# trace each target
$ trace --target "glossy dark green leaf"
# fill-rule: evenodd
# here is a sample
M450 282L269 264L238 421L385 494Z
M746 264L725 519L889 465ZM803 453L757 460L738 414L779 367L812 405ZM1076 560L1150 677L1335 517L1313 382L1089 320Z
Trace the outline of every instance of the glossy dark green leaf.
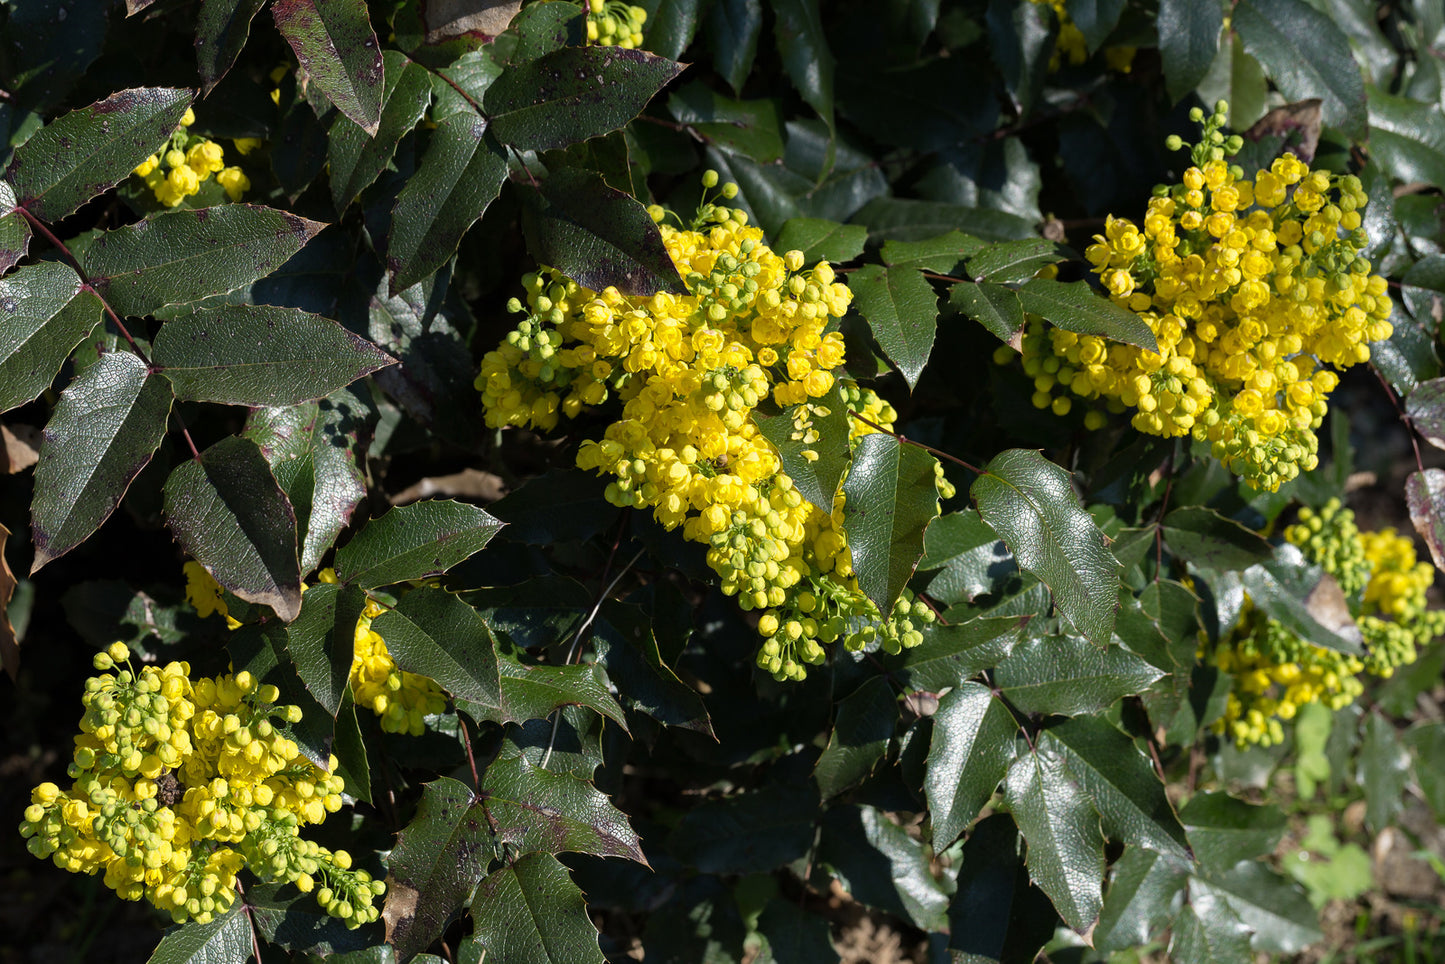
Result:
M1316 645L1346 653L1357 654L1361 652L1360 635L1338 582L1317 566L1310 565L1292 545L1287 544L1278 548L1274 559L1249 567L1240 574L1243 587L1256 606L1301 638Z
M1091 53L1097 50L1114 30L1125 7L1125 0L1066 0L1065 8L1075 25L1083 35L1088 49Z
M835 61L825 36L820 0L769 0L775 18L774 35L788 78L805 102L815 110L831 130L834 122L834 81Z
M484 547L504 525L483 510L467 504L448 500L428 500L394 508L370 522L336 554L336 571L340 580L368 589L442 573Z
M924 556L917 567L920 572L941 569L927 584L927 592L931 598L943 603L971 602L977 597L994 591L999 583L1017 574L1018 568L997 534L972 509L946 514L928 526L924 540Z
M1169 945L1169 959L1201 964L1248 964L1255 959L1250 947L1251 930L1219 895L1206 888L1191 887L1189 905L1184 908L1175 922Z
M1438 102L1429 104L1397 96L1372 88L1369 92L1370 157L1388 174L1407 183L1440 183L1445 180L1445 117Z
M1118 646L1100 647L1079 636L1059 636L1027 640L996 668L995 682L1014 706L1023 712L1072 716L1100 712L1122 697L1142 692L1164 674L1140 657Z
M837 383L828 393L803 405L791 406L776 415L765 415L755 408L751 417L761 432L778 452L784 472L792 479L800 494L821 511L831 513L839 482L849 465L848 433L849 414ZM805 457L804 452L814 453L814 458Z
M267 941L299 955L302 951L325 956L329 964L345 963L346 958L365 949L378 938L371 928L347 928L344 921L325 914L313 896L300 894L285 885L260 882L247 886L245 901L256 930Z
M280 125L270 146L271 169L288 199L293 202L300 197L323 171L327 160L327 125L323 123L312 106L303 97L293 97L287 106L283 106ZM289 87L293 82L288 78L282 82Z
M920 241L955 230L965 231L976 240L1006 240L1035 236L1035 223L1026 218L1006 212L949 203L889 197L879 197L869 202L852 218L852 222L867 225L871 238Z
M1107 644L1112 634L1121 566L1107 548L1107 539L1080 505L1068 472L1043 458L1037 451L1012 448L993 458L969 490L983 520L1000 535L1023 569L1037 576L1052 591L1057 607L1082 632L1100 647Z
M500 141L521 150L551 150L622 128L640 113L650 99L682 70L681 65L641 50L616 47L589 46L562 48L525 63L511 65L487 90L483 105L491 121L491 133Z
M423 795L413 820L400 832L388 862L386 902L382 912L388 943L394 946L398 959L407 961L438 938L449 919L482 879L496 852L479 798L465 784L444 776L424 786Z
M706 873L751 873L768 871L803 856L814 840L814 814L818 807L817 790L766 784L757 790L746 791L730 798L702 803L688 810L667 841L668 852Z
M1048 7L1035 4L1016 4L1002 0L990 0L986 14L991 59L996 63L1010 100L1020 116L1032 112L1035 100L1044 84L1054 46L1055 19Z
M767 903L758 919L757 929L766 939L765 947L758 959L758 964L833 964L840 959L831 939L828 919L819 914L810 912L781 897L775 897Z
M52 121L16 150L3 176L13 187L18 205L44 221L57 221L78 209L82 204L128 177L134 168L164 145L192 101L192 92L173 88L139 88L124 90Z
M837 703L836 717L829 740L814 769L814 777L824 799L833 797L867 777L885 755L899 718L897 700L891 688L883 678L873 678Z
M848 477L842 485L846 500L843 510L843 524L859 588L885 613L889 613L915 569L923 551L924 529L939 513L935 485L937 461L921 448L901 443L892 435L877 432L868 434L859 441Z
M1442 374L1441 365L1435 346L1435 325L1432 319L1417 320L1397 304L1389 319L1394 329L1389 339L1371 343L1371 364L1384 376L1397 393L1407 396L1421 382L1438 377ZM1410 291L1403 291L1407 301L1410 297Z
M515 43L502 59L508 64L530 61L567 46L581 46L585 41L584 4L565 2L555 7L539 5L527 5L515 13L500 39L503 47L515 36Z
M1286 815L1277 806L1251 804L1220 791L1209 791L1197 794L1180 810L1180 817L1196 857L1205 868L1224 871L1239 862L1264 856L1273 852L1287 827Z
M705 0L660 0L644 27L645 43L649 49L661 56L676 60L691 44L699 28L701 19L706 10Z
M453 256L464 235L497 196L507 173L507 159L501 146L488 134L485 121L471 113L456 113L441 121L415 174L406 183L397 198L386 243L386 263L393 293L406 289L433 274Z
M862 253L867 237L867 229L860 225L847 225L818 218L793 218L784 223L777 237L776 251L801 250L806 264L823 260L837 262L850 261Z
M907 267L944 274L951 274L959 270L966 260L985 248L985 242L960 230L951 230L937 236L916 240L891 239L884 242L880 253L885 263L892 267L903 268Z
M360 464L375 416L372 407L350 391L342 391L316 402L291 407L255 409L249 417L244 434L259 446L297 515L301 544L301 570L304 575L313 571L347 525L367 491Z
M1160 52L1169 98L1176 103L1196 88L1207 73L1218 51L1223 24L1223 9L1218 3L1183 0L1161 0L1157 22Z
M699 81L684 86L667 98L668 112L680 123L687 125L689 131L706 142L762 164L770 164L784 157L784 130L781 101L772 98L744 100L736 100L723 96ZM780 246L776 249L781 252L788 249Z
M1191 901L1196 903L1205 891L1216 893L1254 933L1251 939L1252 950L1294 954L1324 937L1318 926L1316 912L1299 886L1257 861L1243 861L1228 871L1192 880L1190 885Z
M431 112L431 120L438 124L455 113L478 113L486 90L506 68L497 61L498 50L493 46L469 52L446 67L437 69L433 75L432 92L436 100ZM567 27L561 27L559 32L566 34ZM549 8L527 8L542 11ZM391 69L388 63L388 78Z
M937 295L929 281L916 270L906 267L887 268L869 264L850 275L849 285L854 295L855 306L868 322L875 339L888 357L896 365L911 389L915 386L931 353L936 333L937 313Z
M614 524L619 510L603 499L604 483L593 474L574 468L562 470L550 470L490 506L491 513L508 525L508 538L532 544L549 545L555 543L585 540Z
M1366 807L1366 825L1377 834L1384 830L1404 808L1406 784L1409 776L1410 758L1393 724L1380 713L1371 713L1365 723L1363 740L1359 756L1358 782L1365 792Z
M204 90L207 94L231 68L248 39L251 21L264 5L265 0L201 0L196 17L196 34L195 43L198 63Z
M1189 844L1186 834L1167 797L1162 779L1145 756L1128 736L1101 717L1080 715L1046 731L1039 742L1063 758L1066 768L1076 778L1101 815L1103 832L1111 838L1189 860Z
M980 672L994 667L1011 652L1020 639L1021 620L1004 618L978 618L945 626L937 623L922 629L923 643L904 652L901 672L910 687L929 692L940 692L949 687L956 687Z
M715 0L709 15L709 37L712 43L714 68L736 92L740 92L754 62L762 26L762 6L760 0Z
M646 714L663 725L689 729L715 738L707 710L697 692L681 680L663 659L650 615L639 607L610 600L603 602L599 619L594 622L591 637L610 678L625 706Z
M17 107L36 114L49 113L83 77L87 69L101 52L106 37L110 4L77 4L62 0L31 0L25 4L9 4L5 36L6 85Z
M189 922L167 933L153 951L146 964L242 964L252 958L253 937L251 919L238 902L225 913L204 924Z
M164 487L164 511L170 528L183 549L211 573L221 586L247 602L271 606L284 623L296 619L301 607L300 579L295 514L254 441L231 435L203 451L199 459L188 460L173 470Z
M626 719L622 709L611 694L599 667L595 664L553 666L521 663L513 657L499 656L501 706L499 710L479 709L476 714L479 719L492 719L499 723L520 722L547 717L558 707L575 705L588 707L611 720L627 732ZM469 712L478 709L468 705Z
M1137 314L1117 306L1105 296L1097 293L1085 282L1066 282L1037 278L1025 283L1017 292L1024 311L1039 315L1055 326L1083 334L1099 335L1112 340L1139 346L1151 351L1157 350L1157 343L1152 332Z
M107 354L80 375L62 393L46 429L35 473L35 498L32 507L32 540L36 550L31 573L82 543L110 516L136 475L146 466L163 438L172 399L168 385L151 374L140 358L125 351Z
M953 964L1000 964L1035 960L1038 950L1053 936L1059 919L1044 893L1031 884L1019 853L1018 831L1009 814L997 813L983 819L968 836L962 848L963 864L957 877L957 890L949 910L950 933L948 943Z
M1017 349L1021 348L1022 331L1025 323L1023 308L1018 295L1013 289L1000 285L985 282L981 283L961 283L953 285L949 292L949 303L952 308L982 325L1003 342Z
M5 274L27 254L31 237L31 230L29 224L20 213L16 211L16 198L14 190L8 182L0 181L0 275Z
M1011 712L984 685L963 682L941 698L933 718L933 727L924 779L924 790L933 828L932 846L936 852L943 850L965 830L993 796L1016 753L1016 739L1020 729Z
M380 118L384 83L384 66L380 47L370 21L365 0L273 0L271 10L277 28L291 47L309 80L328 100L369 134L376 135Z
M482 783L482 796L497 827L497 839L518 854L571 852L623 858L646 864L639 839L624 814L586 779L538 768L519 756L495 760L487 769Z
M1416 262L1408 269L1400 280L1400 292L1403 301L1410 314L1418 321L1433 324L1433 317L1445 294L1445 255L1431 255Z
M541 263L552 265L583 286L599 291L612 285L625 295L649 295L659 292L683 294L687 291L645 207L632 197L610 187L595 173L566 168L553 172L534 193L526 195L523 223L532 252Z
M5 323L0 329L0 413L31 401L49 387L73 349L100 320L101 303L92 292L82 290L81 280L70 267L58 262L42 262L22 268L0 281L0 310L4 311Z
M1059 245L1041 238L1030 238L996 243L985 247L967 259L966 264L970 276L977 281L1001 284L1023 283L1032 279L1042 267L1066 260L1067 254Z
M1004 784L1004 799L1027 845L1026 862L1031 878L1048 896L1066 923L1081 934L1088 931L1098 918L1102 907L1102 888L1105 862L1098 815L1085 794L1069 775L1060 757L1033 751L1017 759L1009 769Z
M1403 738L1411 753L1413 760L1413 774L1425 801L1438 819L1445 811L1445 774L1438 765L1438 761L1445 758L1445 724L1438 721L1420 721L1404 732Z
M1445 470L1431 468L1411 473L1406 480L1406 499L1411 522L1426 544L1437 569L1445 569Z
M155 341L151 358L181 400L216 402L254 407L295 405L325 397L366 375L397 362L390 355L331 320L299 309L257 305L235 305L201 310L165 323Z
M185 304L230 291L270 274L298 251L325 225L275 209L233 202L212 208L181 210L154 215L135 224L104 232L79 256L84 271L115 310L122 315L146 315L166 305Z
M1216 570L1243 570L1270 557L1272 550L1268 542L1256 532L1205 507L1186 507L1173 510L1163 519L1162 532L1171 553L1196 566Z
M1303 0L1241 0L1234 8L1231 22L1246 51L1258 59L1288 102L1321 97L1324 122L1355 140L1364 140L1367 130L1364 86L1359 67L1351 52L1347 38L1331 18Z
M431 103L431 81L427 70L396 51L386 51L383 57L385 65L385 80L379 124L374 133L369 133L345 116L338 116L331 126L328 142L328 160L332 199L337 210L342 211L387 168L400 140L415 127Z
M1126 847L1123 855L1112 867L1098 924L1093 935L1096 947L1102 951L1117 951L1148 943L1162 927L1171 920L1173 903L1188 880L1188 864L1151 850L1138 847Z
M569 876L566 868L553 856L546 854L531 854L490 874L478 887L470 908L477 925L472 935L463 942L461 958L468 963L481 960L525 964L600 964L605 961L598 946L596 929L588 915L584 895Z
M475 610L456 596L441 589L423 587L403 595L398 604L375 618L371 627L384 639L394 661L403 670L431 678L450 694L484 706L497 707L501 698L496 652L490 629Z
M367 603L366 595L355 586L319 583L304 594L299 615L287 628L289 653L298 673L308 690L333 718L337 715L349 682L354 655L354 640L357 624Z
M944 927L949 899L931 870L933 853L926 844L916 839L879 809L871 806L846 805L832 807L824 816L821 840L817 849L816 861L828 867L847 893L859 902L903 917L922 929L938 930Z

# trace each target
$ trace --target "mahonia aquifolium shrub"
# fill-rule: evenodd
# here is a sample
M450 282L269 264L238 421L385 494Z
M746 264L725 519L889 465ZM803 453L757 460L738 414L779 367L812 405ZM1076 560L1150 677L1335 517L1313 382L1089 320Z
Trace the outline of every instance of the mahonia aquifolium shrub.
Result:
M189 133L188 129L195 121L194 112L188 107L167 147L159 153L152 155L134 169L134 175L139 176L154 193L157 200L168 207L177 207L188 197L199 193L202 184L214 174L231 201L239 201L252 184L240 167L225 165L223 146L202 136ZM246 154L256 142L252 138L235 141L239 153Z
M352 697L356 704L370 708L377 715L383 731L418 736L424 732L426 717L443 712L446 707L446 695L431 678L400 670L391 657L383 638L372 629L372 621L387 608L379 599L369 598L354 630L354 652L350 675ZM219 586L205 569L195 562L187 562L184 568L187 578L187 599L203 619L214 614L225 617L232 630L242 625L230 616ZM319 582L336 583L334 570L324 568L317 576Z
M102 674L86 680L84 710L68 774L74 782L67 791L47 781L34 789L20 829L32 854L71 872L103 874L104 883L125 900L147 900L180 922L190 919L203 923L228 910L236 896L236 875L243 867L265 880L291 883L314 896L325 912L355 928L378 917L373 901L386 887L364 870L353 870L346 851L331 851L299 836L301 826L319 823L342 806L343 779L306 759L286 730L302 717L295 705L277 705L279 690L244 671L191 681L189 664L172 661L163 667L130 665L130 649L118 641L93 658Z
M1430 562L1417 561L1413 541L1390 528L1361 533L1352 512L1333 499L1319 510L1301 508L1297 523L1285 529L1285 540L1299 548L1304 557L1334 577L1344 593L1364 642L1364 658L1307 643L1256 608L1247 600L1236 630L1210 654L1210 662L1235 678L1224 716L1213 725L1216 732L1232 737L1238 744L1276 744L1283 739L1282 721L1291 720L1301 706L1315 701L1337 711L1352 703L1364 690L1358 674L1389 678L1398 666L1414 663L1418 649L1445 631L1445 610L1427 610L1426 594L1435 574Z
M620 507L651 508L660 524L708 547L707 561L745 610L760 610L758 665L780 679L800 679L826 656L823 645L841 639L853 651L877 641L890 653L922 643L918 627L933 620L932 610L906 593L886 615L858 589L842 525L842 492L828 513L801 497L775 450L750 417L766 398L791 411L795 439L810 445L819 438L813 419L829 414L817 400L831 393L844 355L843 337L829 322L844 315L853 295L825 261L805 271L801 252L775 253L743 213L705 199L690 226L673 226L660 206L650 209L689 294L628 298L613 288L594 293L548 267L523 278L528 303L515 299L508 308L527 317L483 361L477 381L489 426L516 425L545 430L615 396L622 401L621 415L607 427L601 440L584 440L577 455L578 467L612 476L605 497ZM844 403L870 421L889 428L897 414L871 390L845 383L840 387ZM874 430L861 420L852 419L850 442ZM935 463L940 494L953 494ZM708 192L719 186L711 170L702 179ZM735 197L736 185L724 184L721 198Z
M1137 313L1158 339L1158 352L1030 322L1022 341L1023 368L1035 383L1034 405L1065 415L1071 407L1070 393L1119 413L1133 408L1132 426L1148 434L1207 442L1214 457L1253 487L1270 491L1318 464L1316 435L1339 377L1334 372L1370 360L1369 342L1389 338L1391 304L1384 277L1372 275L1361 217L1368 199L1358 178L1313 170L1289 153L1246 181L1240 167L1226 163L1243 142L1221 132L1227 106L1223 101L1207 119L1197 108L1190 116L1204 122L1204 134L1179 185L1156 187L1141 231L1132 221L1112 217L1085 254L1115 303ZM1086 416L1086 427L1100 428L1105 418L1097 408ZM995 357L1003 364L1015 356L1005 347ZM1170 149L1184 146L1171 136Z

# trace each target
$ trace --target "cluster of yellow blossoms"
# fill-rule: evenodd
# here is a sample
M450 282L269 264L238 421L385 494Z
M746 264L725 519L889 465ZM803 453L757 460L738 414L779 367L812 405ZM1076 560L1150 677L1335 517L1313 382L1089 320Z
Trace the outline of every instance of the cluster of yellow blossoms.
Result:
M1445 631L1445 611L1426 609L1426 593L1435 573L1430 563L1417 561L1412 541L1390 529L1360 533L1352 512L1333 499L1318 511L1301 509L1298 522L1285 530L1285 539L1337 580L1346 596L1363 639L1366 654L1361 658L1310 644L1248 604L1236 631L1215 650L1210 661L1235 678L1224 716L1215 723L1215 731L1233 737L1238 744L1274 744L1283 740L1283 726L1305 703L1320 702L1335 711L1349 705L1363 690L1360 673L1388 679L1398 666L1413 663L1419 648Z
M400 670L390 655L383 638L371 628L372 620L387 608L381 601L370 597L355 627L353 659L350 678L353 701L358 705L369 708L379 717L382 729L387 732L420 735L425 731L425 717L445 711L446 695L435 682L427 677ZM187 578L187 599L203 618L215 614L223 615L233 629L240 625L228 612L220 587L199 563L189 562L184 565ZM324 569L318 575L318 582L337 582L334 570Z
M602 439L583 441L576 458L579 467L613 476L605 495L615 505L652 509L660 524L708 547L707 561L745 610L761 610L758 664L779 679L803 679L806 665L824 660L823 644L843 638L855 650L876 639L891 653L922 641L916 625L933 620L931 609L906 597L885 615L858 590L841 521L842 493L828 513L804 499L750 415L767 399L790 411L797 439L808 445L819 437L813 421L840 404L883 426L891 425L895 412L870 391L850 384L836 385L832 370L843 362L844 340L830 321L844 315L852 295L826 262L804 271L802 252L775 253L743 212L705 200L690 227L672 227L659 207L651 211L689 294L626 297L613 288L592 292L550 268L524 277L527 305L514 298L509 309L527 315L502 344L485 356L478 379L488 426L518 425L546 430L615 395L622 403L621 416L607 426ZM853 440L872 429L855 419L849 430ZM708 191L718 185L715 171L702 179ZM722 198L735 197L735 185L722 186ZM952 494L939 469L940 492Z
M626 3L621 0L589 0L586 28L587 34L587 43L603 46L616 46L629 49L641 48L643 42L643 27L648 14L644 8Z
M104 875L104 883L125 900L146 899L179 922L192 919L203 923L228 910L236 896L236 875L244 866L263 879L296 884L302 892L313 892L324 911L354 927L378 917L373 901L386 887L363 870L351 870L350 856L299 838L301 825L319 823L342 806L343 780L305 759L285 729L301 719L299 707L275 705L280 693L244 672L191 681L186 662L133 668L127 646L117 642L93 659L101 674L86 681L84 710L68 774L74 782L67 791L47 781L34 789L20 829L30 851L68 871Z
M1066 0L1031 0L1036 4L1051 7L1058 21L1059 30L1050 59L1050 72L1057 72L1065 61L1074 66L1082 64L1088 59L1088 46L1085 36L1069 14ZM1103 49L1109 69L1126 73L1131 70L1136 51L1133 46L1111 46Z
M1369 342L1390 337L1388 286L1361 254L1367 243L1361 216L1368 199L1358 178L1315 171L1289 153L1249 180L1226 160L1242 143L1221 133L1226 105L1222 102L1204 122L1204 136L1179 184L1156 189L1141 231L1133 222L1112 217L1085 254L1115 303L1138 314L1157 338L1158 352L1032 323L1024 340L1023 365L1036 386L1035 406L1053 406L1055 391L1105 402L1113 411L1136 410L1131 423L1140 431L1165 437L1189 436L1210 444L1212 454L1255 488L1271 490L1318 463L1316 434L1341 369L1369 360Z
M202 184L213 175L232 201L239 201L251 183L239 166L225 166L223 149L220 144L201 136L188 133L187 129L196 120L193 111L188 107L166 149L157 155L152 155L134 169L134 174L142 178L154 193L157 200L169 207L179 206L185 198L198 193Z

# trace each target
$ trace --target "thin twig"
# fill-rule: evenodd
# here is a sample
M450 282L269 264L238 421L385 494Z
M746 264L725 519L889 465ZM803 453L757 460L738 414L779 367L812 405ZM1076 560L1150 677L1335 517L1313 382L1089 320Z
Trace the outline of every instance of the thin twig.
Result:
M852 409L848 409L848 414L878 431L891 436L901 443L918 447L935 455L953 462L978 475L987 475L985 471L951 454L920 442L908 438L871 420Z
M467 756L473 781L474 789L480 790L480 785L477 766L471 742L469 730L462 714L458 712L458 720L462 728L463 741Z
M508 143L507 147L513 154L519 164L526 174L533 188L539 188L539 185L533 173L527 165L519 150L514 146Z
M586 617L574 635L566 658L563 665L570 665L578 655L587 633L606 599L628 571L645 552L645 547L637 552L622 568L596 599ZM560 709L553 712L553 723L546 750L539 764L540 768L545 769L550 759L559 730L561 718Z
M256 936L256 923L253 916L251 907L245 900L244 896L245 892L240 880L235 879L235 888L242 899L242 909L248 920L253 952L257 964L262 964L262 958L258 940Z

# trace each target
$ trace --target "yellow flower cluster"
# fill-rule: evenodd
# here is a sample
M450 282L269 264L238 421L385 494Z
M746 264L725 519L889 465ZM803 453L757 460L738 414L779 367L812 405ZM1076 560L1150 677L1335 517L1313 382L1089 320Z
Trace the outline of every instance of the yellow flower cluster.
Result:
M126 900L146 899L179 922L192 919L203 923L228 910L235 899L236 875L244 866L263 879L294 883L311 892L318 877L326 884L316 894L324 910L354 927L378 917L372 901L386 888L365 871L350 871L350 856L299 838L301 825L319 823L342 806L343 779L307 761L285 729L302 718L298 707L276 705L277 687L259 684L248 671L191 681L186 662L132 668L128 647L117 642L94 658L95 669L105 671L87 681L80 729L68 775L74 780L68 791L48 782L34 788L20 828L31 853L68 871L103 875L105 884Z
M626 3L622 0L589 0L586 27L588 45L615 46L629 49L640 48L643 43L643 27L648 14L644 8Z
M1336 711L1352 702L1363 689L1358 673L1388 679L1398 666L1413 663L1419 648L1445 631L1445 611L1426 609L1426 593L1435 576L1431 564L1417 561L1412 541L1390 529L1360 533L1352 511L1333 499L1318 511L1301 508L1297 523L1284 529L1285 539L1337 580L1350 603L1367 652L1363 659L1309 644L1261 613L1248 608L1238 630L1213 653L1214 664L1235 677L1224 717L1214 725L1217 732L1230 734L1239 744L1258 743L1269 745L1282 740L1281 720L1290 720L1304 703L1319 702Z
M1088 58L1087 40L1068 12L1066 0L1032 0L1033 3L1050 7L1058 20L1059 30L1051 56L1049 68L1051 72L1057 72L1066 60L1071 65L1077 66L1084 63ZM1126 73L1131 70L1136 51L1133 46L1111 46L1103 49L1109 69Z
M152 155L134 169L134 174L144 180L154 193L157 200L169 207L179 206L185 198L198 193L202 184L214 174L232 201L239 201L251 184L240 167L224 165L224 153L221 145L202 136L188 134L187 129L195 120L193 111L188 107L166 149L157 155Z
M808 445L819 437L813 419L826 416L844 352L843 337L829 322L844 315L852 295L826 262L804 271L801 252L775 253L743 212L705 201L691 227L671 227L654 208L664 243L689 292L626 298L613 288L591 292L551 269L526 276L527 307L514 298L510 308L527 316L483 362L479 378L487 424L548 428L614 396L622 401L621 417L609 424L601 440L584 440L576 457L579 467L613 476L605 495L615 505L652 509L659 523L709 547L707 561L745 610L761 610L759 665L779 679L799 679L826 655L822 644L843 638L855 649L877 638L891 652L922 642L914 624L932 621L932 610L906 598L886 617L858 590L841 522L841 494L830 514L805 501L782 468L779 455L750 417L767 398L791 412L796 438ZM843 403L883 426L891 425L894 411L867 389L843 385ZM858 422L849 428L852 438L873 430ZM718 185L714 171L702 179L709 191ZM723 198L735 197L735 185L722 186Z
M425 716L443 712L447 706L445 692L430 678L400 670L391 657L383 638L371 628L372 620L387 608L377 600L369 598L354 630L354 654L350 677L353 700L358 705L368 707L379 717L383 731L418 736L425 731ZM318 582L337 582L334 570L327 568L318 573Z
M1289 153L1248 179L1225 159L1241 142L1220 132L1227 106L1222 102L1205 123L1204 137L1179 185L1157 188L1141 228L1113 216L1085 253L1115 303L1138 314L1158 339L1157 352L1035 323L1024 342L1024 364L1039 390L1034 404L1046 407L1055 391L1106 401L1114 410L1135 409L1132 423L1139 431L1166 437L1188 436L1211 445L1212 454L1255 488L1271 490L1318 463L1316 434L1341 369L1369 360L1369 342L1390 337L1388 286L1361 254L1367 243L1361 216L1368 199L1358 178L1315 171Z
M425 717L445 710L446 695L435 682L427 677L400 670L390 655L383 638L371 628L372 620L386 609L377 599L369 599L355 628L353 660L350 677L353 700L358 705L368 707L379 717L382 729L387 732L421 735L425 728ZM195 562L187 562L184 567L187 578L187 599L202 617L218 614L224 616L232 629L242 625L229 615L220 587L205 569ZM318 575L318 581L332 583L338 581L333 569L324 569Z

